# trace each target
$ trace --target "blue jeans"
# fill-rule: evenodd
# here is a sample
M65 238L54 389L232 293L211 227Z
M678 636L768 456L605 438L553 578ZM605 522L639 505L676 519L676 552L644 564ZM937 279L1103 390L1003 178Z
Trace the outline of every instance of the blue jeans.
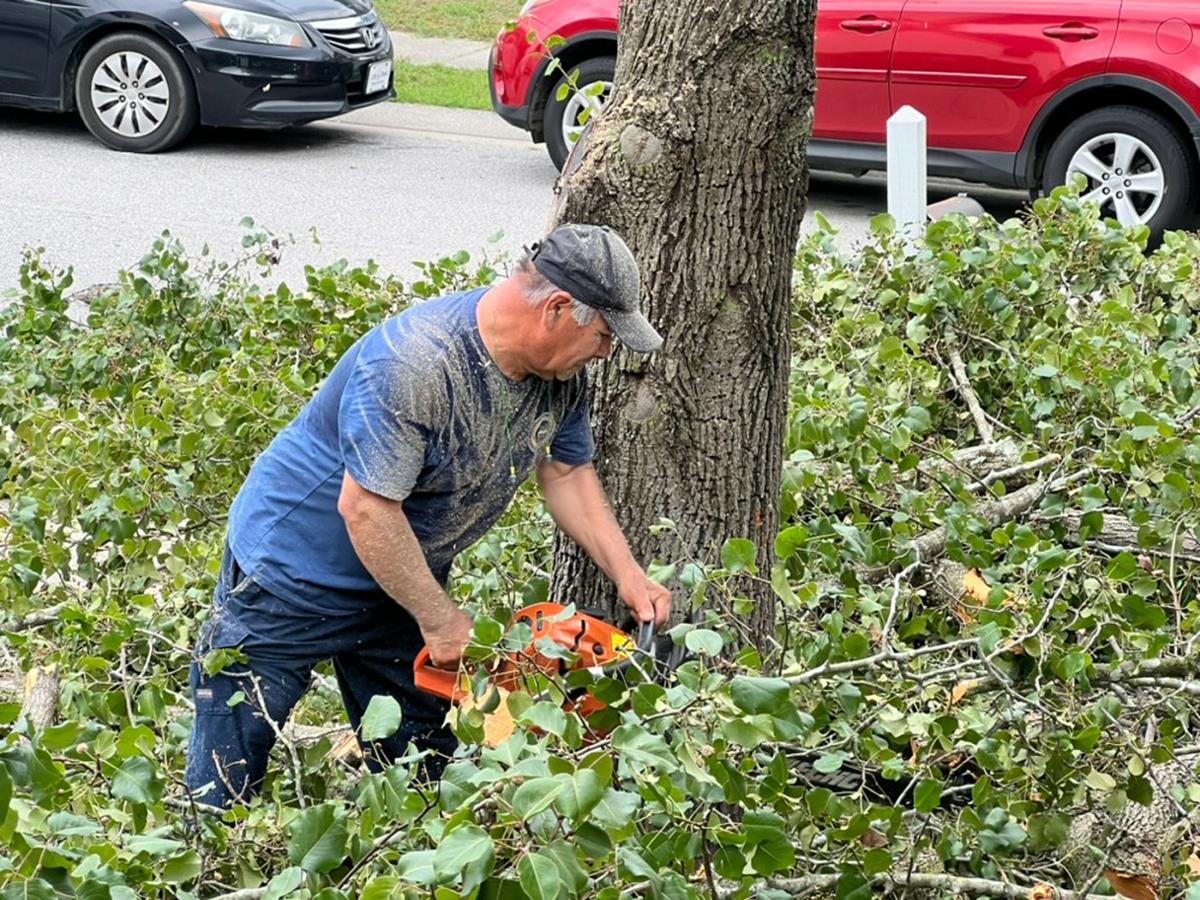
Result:
M185 782L197 801L218 806L247 801L261 788L271 747L293 708L308 687L314 665L331 658L351 725L356 729L373 695L392 695L402 706L402 722L397 734L364 747L369 766L378 771L380 760L390 760L403 753L410 742L449 756L457 742L443 723L448 704L415 688L413 681L413 659L424 642L415 620L397 604L382 594L377 602L316 613L271 594L241 570L227 545L210 616L201 628L189 676L196 714L190 737ZM248 662L235 662L215 675L205 675L201 662L211 650L237 647ZM445 762L436 754L427 759L426 774L436 778ZM228 703L239 691L245 699Z

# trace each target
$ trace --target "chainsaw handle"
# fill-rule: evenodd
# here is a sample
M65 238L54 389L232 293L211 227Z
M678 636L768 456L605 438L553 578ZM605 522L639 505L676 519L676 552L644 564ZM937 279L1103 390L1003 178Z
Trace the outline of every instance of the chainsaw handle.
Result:
M636 645L639 651L653 656L655 649L655 639L656 633L654 620L638 622Z
M456 684L458 677L458 672L433 666L430 654L427 647L422 647L415 658L413 666L415 687L425 692L449 701L457 700Z

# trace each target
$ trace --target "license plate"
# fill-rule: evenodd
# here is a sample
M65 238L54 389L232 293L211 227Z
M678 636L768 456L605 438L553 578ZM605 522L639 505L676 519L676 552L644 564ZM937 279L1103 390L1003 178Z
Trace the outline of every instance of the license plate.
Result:
M392 60L384 60L371 63L368 67L364 94L370 94L385 90L388 86L392 71Z

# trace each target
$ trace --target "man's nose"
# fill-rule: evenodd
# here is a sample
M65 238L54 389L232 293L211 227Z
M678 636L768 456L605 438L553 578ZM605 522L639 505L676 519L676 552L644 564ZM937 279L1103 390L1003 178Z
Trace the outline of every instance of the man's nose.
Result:
M607 359L611 352L612 340L610 335L602 337L594 358L604 360L602 359Z

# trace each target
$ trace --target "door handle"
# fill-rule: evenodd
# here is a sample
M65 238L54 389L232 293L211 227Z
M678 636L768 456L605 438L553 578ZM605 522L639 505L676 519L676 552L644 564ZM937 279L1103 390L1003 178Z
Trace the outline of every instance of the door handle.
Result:
M1098 29L1078 22L1071 22L1056 26L1050 26L1043 29L1043 34L1050 38L1067 41L1074 41L1089 40L1098 37L1100 33Z
M844 30L862 33L877 33L890 30L892 26L891 21L873 16L864 16L856 19L845 20L840 23L840 27Z

